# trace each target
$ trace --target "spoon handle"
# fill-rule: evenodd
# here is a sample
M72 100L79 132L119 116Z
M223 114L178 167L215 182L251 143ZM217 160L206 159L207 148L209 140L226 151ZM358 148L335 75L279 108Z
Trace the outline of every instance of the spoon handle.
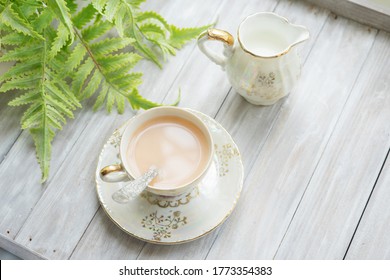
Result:
M113 200L119 203L120 203L124 204L137 197L149 184L158 174L158 171L156 167L150 167L142 176L132 181L117 191L112 195Z

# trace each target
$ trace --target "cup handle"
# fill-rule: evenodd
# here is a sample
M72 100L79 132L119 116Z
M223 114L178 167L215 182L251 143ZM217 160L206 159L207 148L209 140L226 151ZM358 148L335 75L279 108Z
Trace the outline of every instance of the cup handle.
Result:
M127 181L129 180L129 176L127 174L124 170L121 164L115 164L113 165L109 165L101 169L99 173L100 173L100 177L103 181L108 182L114 182ZM120 175L113 178L106 176L107 175L114 172L118 172L119 174Z
M226 64L227 59L233 54L233 49L234 39L232 35L226 31L218 29L213 28L209 28L209 29L200 34L198 38L197 43L199 48L210 60L224 68ZM205 42L209 40L216 40L220 41L224 43L224 50L223 55L217 53L213 51L205 46Z

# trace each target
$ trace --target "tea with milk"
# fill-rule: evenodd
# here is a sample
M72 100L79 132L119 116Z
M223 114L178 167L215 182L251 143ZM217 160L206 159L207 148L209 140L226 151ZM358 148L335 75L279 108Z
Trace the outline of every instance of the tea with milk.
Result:
M203 132L195 125L186 119L175 116L162 116L150 120L141 125L132 135L127 149L127 156L130 167L138 177L154 165L159 169L159 175L150 183L155 187L162 188L169 188L186 184L194 180L200 175L208 161L211 147L209 147L207 139Z

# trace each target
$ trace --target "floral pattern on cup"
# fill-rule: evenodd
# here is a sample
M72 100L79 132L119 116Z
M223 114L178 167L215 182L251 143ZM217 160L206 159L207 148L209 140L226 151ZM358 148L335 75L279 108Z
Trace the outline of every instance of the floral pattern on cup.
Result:
M192 199L196 198L199 194L199 187L197 186L187 194L178 196L176 197L169 197L159 196L145 191L145 192L141 193L141 197L145 198L151 205L156 205L161 208L174 208L179 207L179 206L188 204Z
M220 147L216 144L214 145L215 151L216 154L218 158L219 164L217 167L217 170L220 177L222 177L226 175L229 171L229 162L232 157L239 156L239 151L235 148L229 143L230 144L225 144Z
M161 241L161 239L166 238L170 238L173 230L175 230L184 225L187 224L187 217L183 216L180 211L170 211L170 215L166 216L158 214L158 210L150 214L142 219L141 223L143 227L148 229L153 232L153 240L157 241Z
M119 130L115 130L115 131L111 136L108 141L109 143L110 144L114 146L115 148L119 147L119 146L121 139L122 136L120 131Z

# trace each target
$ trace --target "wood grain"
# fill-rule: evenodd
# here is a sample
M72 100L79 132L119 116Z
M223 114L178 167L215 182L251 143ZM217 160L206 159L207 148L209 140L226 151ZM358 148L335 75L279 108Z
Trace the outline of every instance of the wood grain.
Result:
M374 40L375 32L369 32L366 27L351 21L329 17L310 54L302 73L306 83L300 83L293 93L286 99L267 139L252 169L245 182L244 192L236 210L229 221L224 225L207 258L216 259L265 259L273 258L303 194L317 163L320 159L322 153L347 100L352 88Z
M377 260L381 259L386 260L390 260L390 242L389 238L390 230L389 222L390 216L390 204L389 206L390 194L389 190L390 182L390 161L388 156L386 163L382 170L381 174L373 192L358 228L346 256L346 259L368 259Z
M312 259L319 255L321 259L342 259L348 247L350 241L384 161L390 146L390 127L387 123L390 119L390 99L388 82L390 78L390 65L387 60L390 54L390 35L381 32L377 37L363 70L360 74L331 138L314 173L279 251L275 257L293 259Z

